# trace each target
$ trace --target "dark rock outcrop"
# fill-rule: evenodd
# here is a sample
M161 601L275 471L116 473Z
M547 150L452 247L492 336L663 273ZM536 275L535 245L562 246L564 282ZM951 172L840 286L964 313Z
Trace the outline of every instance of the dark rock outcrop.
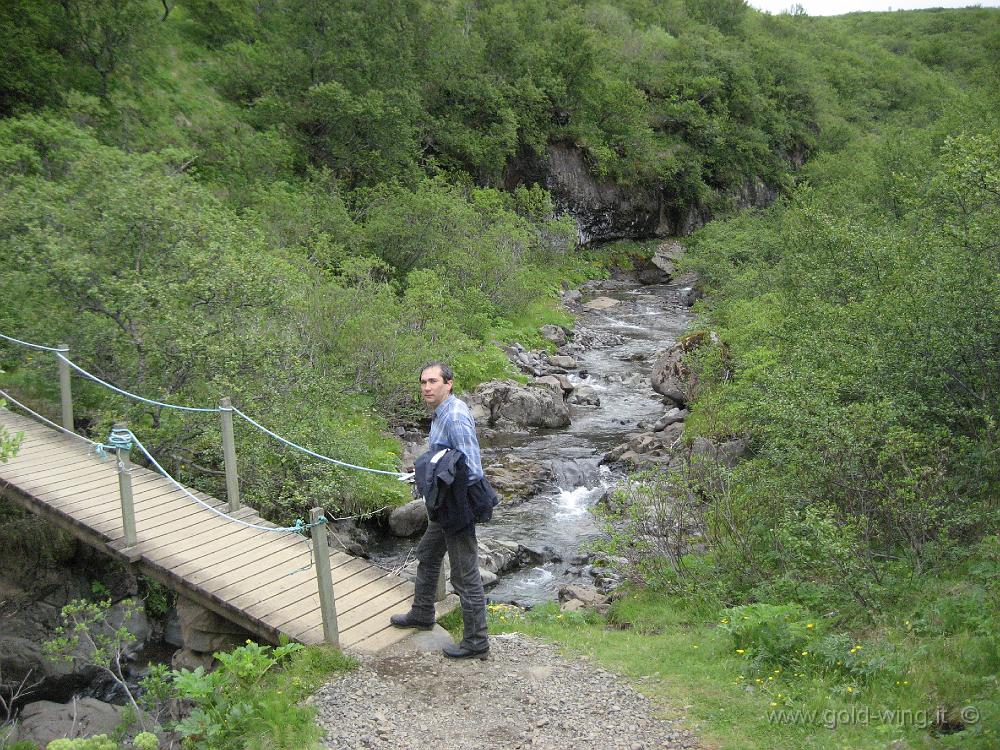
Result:
M504 176L503 187L511 190L522 184L540 184L550 192L557 210L571 217L576 224L580 243L614 240L687 235L704 225L712 217L706 208L679 205L668 184L623 186L594 176L583 151L572 143L552 143L543 157L522 153L509 164ZM750 178L726 195L728 205L734 209L768 206L775 200L777 192L758 178Z
M690 387L689 372L683 361L685 350L682 345L677 344L664 352L654 363L650 377L653 390L669 399L682 409L690 399Z

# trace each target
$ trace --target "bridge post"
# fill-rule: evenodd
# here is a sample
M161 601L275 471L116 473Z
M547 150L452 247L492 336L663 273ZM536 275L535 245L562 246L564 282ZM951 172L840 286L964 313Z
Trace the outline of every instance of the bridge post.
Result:
M129 450L120 447L116 449L118 473L125 547L134 547L137 542L137 536L132 487L132 466L130 461ZM114 428L126 428L123 423L116 423Z
M230 397L223 397L220 402L221 433L222 437L228 504L228 509L230 513L237 511L241 506L238 473L238 468L235 445L232 406Z
M325 518L323 508L312 508L310 512L311 533L324 633L325 640L334 646L339 648L339 635L335 597L332 581L327 533L324 521Z
M73 432L74 428L73 411L71 389L71 374L69 366L65 360L57 355L57 359L59 371L62 425L68 431ZM60 344L58 353L68 358L69 348L66 344Z

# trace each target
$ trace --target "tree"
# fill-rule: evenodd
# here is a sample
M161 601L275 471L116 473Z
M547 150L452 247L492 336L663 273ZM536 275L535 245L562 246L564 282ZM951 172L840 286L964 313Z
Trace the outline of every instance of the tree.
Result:
M99 76L99 92L102 97L109 93L111 77L123 67L136 61L139 52L148 42L155 26L156 16L150 4L141 0L61 0L67 21L70 38L80 59Z
M150 729L124 674L124 669L132 646L138 639L128 628L128 623L139 610L139 606L131 599L122 600L120 610L113 612L111 598L97 602L74 599L61 609L62 624L56 628L56 637L43 645L43 651L48 658L93 666L110 677L124 692L139 724L143 730Z

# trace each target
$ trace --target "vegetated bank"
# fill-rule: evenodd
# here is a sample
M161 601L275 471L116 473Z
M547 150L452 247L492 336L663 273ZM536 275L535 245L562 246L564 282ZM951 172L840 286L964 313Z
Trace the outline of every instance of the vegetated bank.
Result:
M693 462L668 475L641 476L621 490L610 548L621 556L635 587L602 619L546 610L526 615L506 612L492 624L544 635L584 649L642 679L668 701L685 701L705 734L731 747L996 747L1000 730L997 574L1000 570L998 443L1000 408L1000 263L996 243L1000 222L1000 133L997 127L997 18L944 11L801 20L812 33L867 39L874 57L889 53L910 71L897 84L893 108L806 163L794 188L771 207L710 224L687 239L689 268L699 271L708 297L695 328L715 333L682 359L691 411L684 440L742 438L749 452L734 468ZM867 107L864 89L848 100Z
M700 377L691 430L749 436L753 457L730 475L704 477L691 512L711 534L712 552L659 565L644 549L637 576L679 594L694 580L715 615L723 604L779 607L740 612L761 632L728 635L734 674L769 685L776 669L820 676L816 696L850 697L884 684L890 701L949 709L931 732L903 730L909 742L990 742L995 725L995 592L984 583L995 573L996 417L995 191L996 12L986 9L823 18L755 13L739 2L430 4L366 3L133 2L43 6L23 0L0 8L0 163L0 329L28 340L72 344L75 357L101 376L159 399L210 406L225 394L277 431L331 456L389 468L398 454L389 427L418 413L408 385L425 356L451 356L469 385L509 371L492 342L527 339L550 316L552 287L600 271L572 249L578 236L605 238L694 228L707 217L781 193L788 197L768 213L710 227L692 242L692 258L714 296L707 321L726 346L707 349L691 365ZM317 501L340 515L401 499L395 486L309 464L241 435L247 499L282 523ZM218 494L221 459L215 423L132 405L86 385L78 388L77 426L101 438L112 421L126 419L181 480ZM51 361L3 346L5 382L44 410L57 404ZM837 632L882 633L901 646L868 664L869 642L837 643ZM817 648L771 650L826 629L828 657L813 664ZM879 671L910 647L926 651L925 668L908 660ZM974 725L955 713L966 695L983 715ZM757 711L764 688L755 684L743 694ZM898 611L901 630L870 615ZM620 618L659 628L640 612ZM808 187L795 174L809 156ZM601 222L624 205L628 220ZM575 189L563 179L586 168Z
M128 0L117 4L44 6L18 1L4 6L0 150L4 166L0 252L4 265L0 326L12 336L44 343L69 342L75 359L103 378L164 401L213 406L223 394L279 433L331 456L383 468L394 465L399 449L388 428L420 414L411 386L413 369L428 357L447 356L456 363L464 388L511 371L493 342L541 345L537 325L557 319L552 294L557 285L601 272L574 248L578 241L686 230L726 208L770 199L842 114L824 95L825 82L782 52L784 35L797 33L794 19L765 17L738 3L711 6L684 2L620 6L547 0L464 6L419 1L318 6L293 0L275 3ZM264 436L240 435L246 499L283 524L317 501L340 516L403 500L399 486L277 452ZM219 494L221 457L214 421L128 403L91 385L80 385L76 418L80 428L100 437L114 420L128 420L164 465L190 485ZM36 405L51 409L56 401L50 361L3 345L5 381Z

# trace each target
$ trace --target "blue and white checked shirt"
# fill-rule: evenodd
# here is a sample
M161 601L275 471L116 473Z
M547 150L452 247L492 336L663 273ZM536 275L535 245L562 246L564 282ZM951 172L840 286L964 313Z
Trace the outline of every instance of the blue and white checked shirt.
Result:
M484 477L480 449L476 433L474 420L467 405L452 394L436 408L433 417L428 441L430 449L434 450L437 446L456 449L465 455L470 482Z

